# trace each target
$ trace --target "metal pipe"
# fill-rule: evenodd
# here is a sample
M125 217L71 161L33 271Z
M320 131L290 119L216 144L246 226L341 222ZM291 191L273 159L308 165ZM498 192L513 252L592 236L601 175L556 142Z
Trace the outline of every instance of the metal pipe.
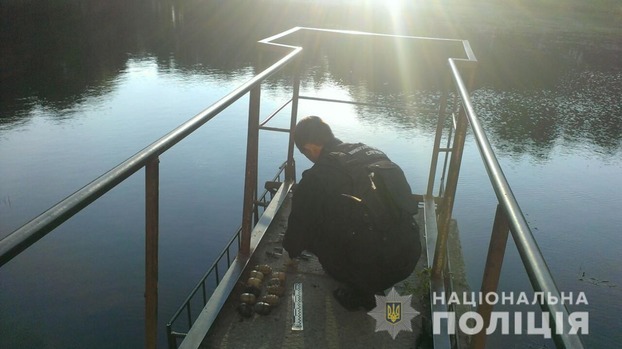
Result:
M201 286L202 292L203 305L205 305L207 302L207 296L205 283L201 283L202 287Z
M145 345L146 349L155 349L157 345L157 319L158 297L158 251L159 217L159 159L155 157L147 163L145 174L146 209L145 218L146 222L145 247Z
M166 328L168 344L169 348L177 348L177 342L176 338L173 334L172 328L171 324L167 324Z
M256 206L254 203L256 201L257 181L258 148L259 126L260 100L261 91L260 84L252 89L250 93L248 126L247 147L245 177L244 196L242 218L241 245L239 255L249 256L250 252L250 246L251 232L253 225L253 213Z
M98 178L10 234L0 241L0 267L6 263L101 196L146 165L148 160L163 153L210 120L247 93L259 83L271 76L282 67L287 64L301 52L302 48L291 48L291 52L275 63L200 113Z
M221 252L219 256L212 264L208 270L203 276L199 282L193 289L184 301L171 318L171 319L167 326L172 327L173 322L180 316L187 303L190 303L193 297L198 291L202 284L204 285L208 277L215 271L216 277L216 286L219 282L218 269L218 264L227 251L236 240L239 248L240 239L239 239L241 228L239 228L236 233L229 241L225 250Z
M428 184L427 188L426 195L431 197L433 194L433 190L436 176L436 172L438 164L438 160L440 145L442 137L443 128L445 120L445 113L447 105L448 92L446 86L442 93L438 114L438 119L437 126L433 148L433 153L431 161L430 171L428 179Z
M497 205L493 226L482 282L480 294L486 295L490 292L496 292L497 290L503 262L506 248L509 230L509 223L506 215L501 205ZM486 302L478 305L477 311L482 317L484 321L484 328L488 329L493 305ZM481 349L485 348L486 338L486 331L480 331L471 338L470 349Z
M181 344L179 349L186 348L199 348L200 345L208 331L214 322L233 289L237 284L243 272L251 260L248 256L242 256L238 255L234 260L231 267L226 272L221 282L214 291L207 304L199 314L191 328ZM276 216L279 209L287 197L293 183L290 181L285 181L277 193L257 225L253 229L250 253L257 252L257 247Z
M406 109L418 112L427 113L435 113L438 111L436 110L420 108L414 108L407 106L392 105L371 103L351 101L342 100L326 98L317 97L309 96L300 96L299 99L315 101L327 102L343 104L347 104L365 106L382 108L401 109Z
M219 271L218 262L221 260L217 260L215 266L214 270L215 278L216 285L218 285L220 281Z
M270 115L264 120L259 123L260 128L261 128L277 115L279 112L292 102L291 98L290 100L287 101L282 105L278 108Z
M190 303L188 303L186 308L187 312L188 328L191 328L192 324L192 320L191 311Z
M459 174L466 135L467 121L463 108L461 111L458 117L458 122L455 133L447 179L447 184L440 209L438 227L438 237L435 248L434 259L431 272L434 277L440 277L446 261L447 242L449 233L449 229Z
M205 284L207 279L210 275L214 274L216 279L216 286L220 285L220 279L218 266L221 260L226 254L228 261L228 270L232 263L230 259L230 248L235 242L239 251L241 245L240 241L241 227L236 230L236 233L228 242L225 249L223 250L212 264L208 270L203 276L199 282L193 289L171 318L167 326L168 331L173 333L172 328L173 323L177 320L183 311L190 302L201 287L205 288ZM284 162L279 168L278 173L274 176L273 181L280 179L286 165ZM267 193L267 190L264 195ZM289 190L289 186L287 190Z
M452 123L453 121L452 127L449 127L447 138L446 148L441 149L447 149L444 155L442 171L441 172L441 177L439 181L439 192L438 196L442 199L445 187L445 181L447 173L447 168L450 156L449 157L449 153L453 151L453 147L451 145L454 130L457 129L457 124L455 121L455 113L452 113Z
M299 99L300 81L300 64L297 64L293 84L293 88L292 105L290 121L290 130L288 142L287 159L285 174L285 180L290 180L295 181L296 175L295 171L294 148L295 140L294 142L295 131L295 127L297 122L298 110Z
M512 235L534 290L561 299L560 294L549 269L512 191L493 151L489 141L471 103L469 94L455 61L450 58L449 63L468 118L485 167L500 205L504 208L509 220ZM568 348L584 348L579 334L555 334L556 346ZM562 314L562 321L568 325L568 311L563 303L552 304L547 301L540 306L551 314ZM552 315L553 325L550 327L555 328L557 319Z
M286 128L270 127L266 126L262 126L258 129L269 131L279 132L286 133L290 133L291 131L291 130Z

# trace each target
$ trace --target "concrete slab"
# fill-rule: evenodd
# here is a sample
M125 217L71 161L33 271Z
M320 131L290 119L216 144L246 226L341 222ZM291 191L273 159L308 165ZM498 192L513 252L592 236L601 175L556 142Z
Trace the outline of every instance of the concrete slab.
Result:
M311 255L300 260L296 266L287 265L286 258L279 254L281 250L282 235L286 229L290 206L289 201L283 207L255 253L249 265L264 264L270 265L274 271L282 271L286 273L285 292L278 306L274 307L269 315L254 314L250 319L242 316L236 311L240 303L239 298L245 286L250 270L245 271L202 344L202 348L395 348L428 347L426 338L422 334L422 327L429 317L425 312L421 299L425 299L427 294L416 294L412 296L412 307L423 314L412 319L412 332L400 331L394 340L387 331L376 332L376 320L363 310L351 312L341 307L331 294L340 284L324 273L316 257ZM292 296L294 283L303 283L303 318L304 330L298 331L292 330L293 316L293 303ZM418 284L417 271L410 278L396 285L397 292L403 296L415 293L422 289ZM420 271L423 267L421 262L416 269ZM264 283L262 295L267 292Z

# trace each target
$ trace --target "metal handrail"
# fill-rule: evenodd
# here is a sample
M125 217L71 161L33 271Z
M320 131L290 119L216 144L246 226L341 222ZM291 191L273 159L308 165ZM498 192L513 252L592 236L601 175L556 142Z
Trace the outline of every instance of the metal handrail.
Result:
M449 59L449 64L456 87L461 97L466 116L470 124L485 167L501 208L507 218L513 238L534 290L561 299L560 294L550 271L516 199L504 174L471 102L469 92L457 66L459 60ZM584 348L579 335L571 335L567 333L556 333L555 337L559 344L566 348ZM563 321L568 324L568 311L562 302L550 303L546 296L542 305L552 314L563 314ZM552 321L556 321L556 317L551 317Z
M169 344L169 348L177 348L176 338L181 338L186 337L187 333L178 332L173 329L175 323L185 309L186 310L188 319L188 329L192 326L193 321L190 312L190 304L196 294L201 290L202 292L202 306L206 305L209 298L206 293L206 281L214 272L215 276L215 288L220 284L221 278L219 271L219 264L226 256L227 264L227 268L230 268L232 261L230 249L237 239L237 248L240 249L240 243L242 227L240 226L216 259L211 266L195 286L182 304L178 308L166 325L167 339ZM274 196L270 190L265 189L258 201L258 206L263 207L270 203ZM282 182L282 177L287 164L286 162L280 166L278 171L271 182Z
M290 53L200 113L98 178L11 233L0 241L0 267L97 199L139 170L147 165L150 160L156 158L193 132L250 91L285 65L293 60L303 48L294 48Z
M71 195L0 240L0 268L8 262L113 188L117 186L139 170L145 168L145 313L145 344L147 348L155 348L157 344L158 243L159 219L159 156L199 128L242 97L250 93L251 105L261 89L261 83L296 58L303 48L293 48L279 60L203 111ZM246 203L254 198L247 193L255 193L256 189L245 185L244 212L257 211L255 207ZM243 216L240 252L249 246L250 235L244 230L246 221ZM256 174L256 169L250 172L247 170L245 182L256 185L256 180L248 180L251 174ZM247 165L249 156L255 157L254 163L257 164L256 151L252 153L247 150ZM258 116L256 110L254 114L249 113L249 118ZM257 148L256 144L248 144L249 148Z
M254 98L252 90L257 91L262 81L266 79L290 62L302 51L302 47L279 44L274 41L300 31L364 35L368 36L426 40L430 38L420 38L357 32L295 27L290 30L261 41L274 47L287 50L284 57L214 104L164 136L21 227L0 241L0 267L87 206L142 168L147 167L147 183L151 174L155 179L153 183L157 189L157 167L158 157L250 91L252 100L259 97L258 92ZM462 107L459 123L466 119L470 124L491 183L499 203L499 210L507 219L509 227L534 290L561 299L560 294L541 252L505 177L471 103L469 92L458 68L459 62L476 61L468 41L462 41L466 58L448 58L451 75L462 101ZM570 348L583 348L579 335L561 334L555 333L555 339L559 346ZM545 296L542 307L555 314L562 314L562 321L568 323L568 311L562 303L551 304ZM451 210L455 188L455 182L452 190L447 190L448 199L444 214L447 219L439 219L439 224L447 226L446 221L451 218ZM444 261L444 248L437 248L435 255L435 265L438 256ZM461 145L452 151L452 156L461 157ZM440 236L438 246L445 247L447 238L446 232L444 238ZM288 162L292 157L293 147L290 140ZM430 207L434 205L433 197L429 196L426 200ZM295 97L292 115L296 115L297 97ZM449 182L457 181L457 173L461 162L457 161L456 177ZM452 39L429 39L458 42ZM156 206L156 225L157 223L157 205ZM437 217L428 217L436 221ZM154 200L157 203L157 192ZM258 110L258 104L253 107ZM558 319L551 317L554 322Z
M178 308L169 321L166 326L169 348L176 347L175 337L182 337L186 334L174 331L172 327L184 310L187 310L188 323L188 327L192 327L192 317L190 311L190 303L199 290L202 290L203 302L203 307L207 302L208 297L206 290L206 281L214 272L216 287L220 282L219 267L218 267L223 258L226 256L227 264L227 268L230 268L232 262L230 250L236 239L239 250L240 240L241 226L236 231L236 232L226 245L219 255L208 270L203 276L192 290L185 300Z

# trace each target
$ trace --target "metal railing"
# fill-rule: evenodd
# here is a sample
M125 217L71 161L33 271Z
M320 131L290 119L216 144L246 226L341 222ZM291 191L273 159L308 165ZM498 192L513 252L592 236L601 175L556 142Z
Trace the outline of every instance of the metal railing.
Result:
M451 291L451 285L447 244L466 133L469 124L477 145L493 189L498 200L480 293L485 294L497 291L508 235L511 233L534 291L552 296L542 298L541 308L550 314L550 330L557 348L584 348L579 334L557 333L556 328L564 328L564 324L570 324L568 311L562 302L551 303L550 299L560 299L560 293L533 235L498 161L471 102L468 86L462 76L460 69L467 70L468 78L472 79L476 61L472 59L459 59L449 58L448 63L454 94L445 91L439 107L439 117L426 195L424 197L424 213L429 244L434 250L428 257L428 262L431 267L430 296L433 311L447 311L447 300L435 305L434 293L449 295ZM434 347L454 348L459 346L459 340L445 331L434 337ZM486 298L484 303L478 305L477 312L482 317L485 330L489 326L493 305ZM439 155L442 151L446 153L439 188L439 196L435 198L433 194ZM471 337L470 347L475 349L484 348L486 343L486 331L482 331ZM451 120L445 149L440 147L446 116L451 116ZM452 105L451 111L447 111L448 105ZM449 101L453 96L453 104ZM558 313L561 317L552 315Z
M220 269L220 265L223 258L226 262L226 271L230 268L235 257L241 245L241 235L242 227L240 227L207 271L174 314L166 326L167 339L169 348L177 348L177 338L184 338L191 327L198 314L192 311L192 303L195 298L200 296L200 307L199 311L203 309L216 288L219 286L222 279L222 275ZM276 193L274 184L279 184L285 181L284 173L287 163L283 163L270 183L269 181L266 188L256 204L257 211L254 212L255 224L262 214L266 207L270 204ZM184 332L174 327L182 314L185 314L185 328ZM232 247L238 248L232 252Z
M285 53L283 57L243 85L204 111L23 226L0 241L0 267L114 187L142 168L146 168L146 347L155 348L157 316L157 269L159 156L246 94L250 93L247 154L242 227L189 297L194 297L200 289L205 307L186 336L182 348L197 348L242 272L262 236L250 238L254 231L266 229L294 181L293 142L291 130L295 125L299 98L313 99L313 97L299 97L299 82L298 69L294 76L293 97L287 103L292 105L290 129L277 129L264 126L267 121L259 122L259 111L261 82L295 59L304 45L281 44L277 41L295 39L304 40L306 35L339 35L422 42L457 45L462 48L462 58L446 57L448 68L447 77L455 92L454 104L448 105L449 92L445 91L439 107L439 116L427 190L423 197L425 228L428 245L434 249L428 252L428 264L432 267L431 292L439 292L450 287L447 254L447 243L467 127L470 125L493 188L499 200L482 285L482 293L496 291L508 235L511 232L534 290L559 298L559 291L498 162L471 103L469 92L459 68L469 69L469 77L473 76L476 60L467 41L446 39L437 39L296 27L261 41L269 47ZM284 168L285 180L259 219L258 207L266 207L257 200L257 151L258 133L260 129L289 132L288 157ZM216 264L226 256L228 269L223 277L216 276L217 286L211 297L207 297L205 281L212 273L218 273ZM559 348L583 348L579 335L552 333ZM446 154L438 198L433 195L438 158L441 151ZM562 321L568 322L568 312L563 304L550 304L546 296L542 308L552 313L563 315ZM455 347L455 340L445 333L434 337L434 345L438 348ZM440 147L446 116L451 116L452 132L447 141L447 148ZM488 327L492 304L483 304L477 309ZM485 345L485 332L474 336L470 347L482 349ZM240 246L238 256L232 262L229 250L236 240ZM187 308L187 317L192 324L192 313ZM170 329L172 338L176 347L176 334ZM179 317L188 302L174 315Z
M254 120L259 117L259 104L258 100L262 82L293 61L302 49L293 48L281 58L251 79L203 111L131 157L11 233L0 241L0 267L5 264L96 200L141 169L145 168L146 236L145 249L145 347L154 349L157 343L158 269L159 192L159 156L199 128L241 98L250 93L249 125L258 123ZM250 252L250 232L253 225L253 213L257 211L257 140L257 136L250 133L256 131L258 126L249 127L243 215L243 226L240 233L240 254L247 256ZM287 161L286 177L293 173L293 149Z
M447 83L439 105L439 115L426 194L423 197L426 234L433 250L428 253L429 265L431 269L431 299L436 291L442 292L452 286L447 255L447 244L467 129L470 125L498 202L481 290L485 294L497 290L508 233L511 232L534 291L550 295L555 299L560 299L560 294L542 254L513 194L472 105L468 89L474 77L477 60L467 40L425 38L309 28L294 28L260 42L274 44L281 40L287 40L295 36L300 41L318 43L317 35L332 35L359 36L375 39L433 42L440 46L455 45L462 49L445 58ZM556 345L560 348L583 348L580 335L555 332L557 319L552 318L551 330ZM551 314L562 314L561 321L568 323L568 311L563 304L549 302L548 296L540 306ZM434 343L437 348L458 347L458 340L446 333L435 337ZM433 196L439 152L445 152L438 197ZM490 321L492 304L480 304L477 311L483 317L486 329ZM471 348L485 348L486 333L482 330L471 342ZM451 125L445 149L440 146L447 116L451 117ZM468 84L464 81L459 67L467 71ZM300 98L338 102L339 101L300 96ZM307 35L313 35L314 39L308 40Z
M205 303L202 313L193 321L189 308L189 302L193 294L184 302L169 325L169 348L177 348L177 338L185 338L179 348L198 348L211 327L214 323L217 313L222 307L246 265L246 259L240 262L236 258L230 266L230 273L218 286L214 293L214 299L210 299ZM247 159L247 174L250 169L256 169L256 156L252 155L257 150L251 148L250 144L256 144L257 135L259 130L264 130L284 132L291 132L295 125L299 100L308 100L380 107L381 105L376 104L299 95L300 83L300 65L297 65L293 75L293 97L278 108L264 120L259 122L258 112L259 106L259 93L255 90L251 91L251 97L249 117L249 129ZM303 41L308 39L307 35L355 35L361 37L372 37L382 39L396 39L419 40L430 43L436 39L425 38L406 37L346 31L330 30L297 27L263 40L259 42L268 45L264 48L275 50L279 53L300 49L305 45L296 46L278 43L277 40L294 36ZM269 121L286 106L291 104L292 109L289 129L284 129L266 126ZM188 323L191 328L186 334L172 329L172 324L185 309L188 319ZM244 235L244 231L248 231L250 236L251 222L251 201L245 199L245 212L241 234ZM293 139L291 136L288 148L288 163L293 163ZM286 178L294 179L293 172L288 175L287 171L293 171L294 166L285 166ZM458 40L437 39L440 43L463 43ZM246 248L241 244L240 249L252 252L258 242ZM247 188L255 188L257 183L247 183ZM203 281L191 292L195 295ZM250 240L242 237L241 241L250 243ZM246 176L247 181L257 176ZM312 42L318 42L312 38ZM241 252L242 256L247 252ZM246 195L251 192L245 191ZM255 218L259 216L255 213ZM261 224L256 224L261 228Z

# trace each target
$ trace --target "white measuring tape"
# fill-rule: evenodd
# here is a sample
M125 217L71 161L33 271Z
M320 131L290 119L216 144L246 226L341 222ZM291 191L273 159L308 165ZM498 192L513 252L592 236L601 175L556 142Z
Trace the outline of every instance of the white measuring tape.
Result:
M293 288L293 292L292 296L293 300L293 321L292 330L303 330L303 313L302 290L302 283L294 283Z

